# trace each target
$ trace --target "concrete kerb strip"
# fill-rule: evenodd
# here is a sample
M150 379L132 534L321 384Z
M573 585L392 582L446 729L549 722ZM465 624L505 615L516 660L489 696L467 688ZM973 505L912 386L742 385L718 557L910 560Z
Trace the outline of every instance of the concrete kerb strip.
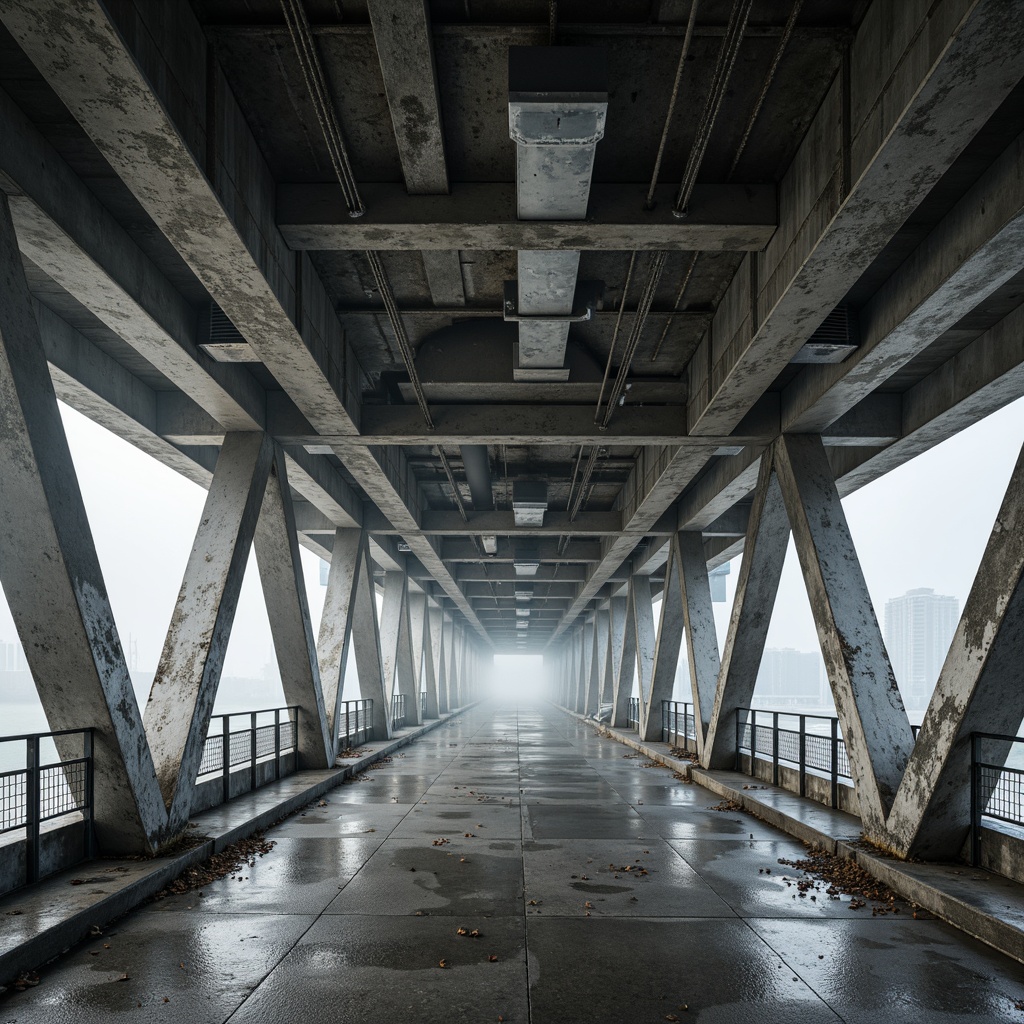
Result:
M617 741L678 772L709 791L738 805L746 812L804 842L851 861L907 901L1017 961L1024 963L1024 886L984 870L957 864L943 865L899 861L867 850L859 843L860 819L756 780L758 791L743 790L749 776L731 772L705 770L674 758L628 734L564 708L558 709L594 728L597 733ZM794 801L811 810L825 812L820 816L851 823L851 831L836 835L834 830L828 832L796 817L764 798L776 796Z
M116 890L98 897L86 906L64 908L48 889L55 884L64 887L78 874L89 874L116 864L143 865L147 862L110 860L86 862L33 886L15 890L0 899L0 915L21 903L32 901L42 903L39 916L46 921L30 938L6 950L0 937L0 987L11 982L21 973L36 969L87 938L94 927L103 928L148 900L188 869L203 862L232 844L292 814L371 765L474 706L469 704L424 725L404 732L362 756L328 771L297 773L284 777L276 785L300 781L303 774L316 775L318 779L237 824L228 826L195 847L168 858L155 858L151 867ZM214 817L232 805L230 801L193 817L201 832L214 832L215 828L203 829L203 819ZM272 783L235 799L268 794ZM118 874L110 872L108 884L119 882ZM31 911L25 911L23 920L29 918Z

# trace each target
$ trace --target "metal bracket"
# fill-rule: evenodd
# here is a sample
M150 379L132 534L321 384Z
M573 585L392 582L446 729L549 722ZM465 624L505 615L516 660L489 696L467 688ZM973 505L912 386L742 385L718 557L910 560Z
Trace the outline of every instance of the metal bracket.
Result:
M592 317L595 302L592 298L581 308L575 309L569 315L545 314L537 314L527 315L518 313L518 290L516 281L505 281L504 286L503 319L507 322L566 323L575 323L589 321Z

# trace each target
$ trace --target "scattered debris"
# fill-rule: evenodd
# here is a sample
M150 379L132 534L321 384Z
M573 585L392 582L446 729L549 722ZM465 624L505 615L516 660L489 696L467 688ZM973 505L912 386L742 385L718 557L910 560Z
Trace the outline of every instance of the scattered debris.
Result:
M860 909L872 903L872 916L897 913L906 905L895 892L872 876L852 860L836 856L818 847L808 846L807 857L796 860L779 859L778 863L802 872L810 878L790 880L784 877L787 886L796 885L797 891L793 897L817 899L814 894L824 887L825 895L834 900L838 900L842 894L852 896L849 905L850 909ZM764 874L771 874L770 869L764 869ZM916 905L910 904L915 912Z
M266 840L262 832L257 832L251 836L230 845L201 864L188 869L155 896L158 900L173 895L180 894L198 889L218 879L228 876L242 880L241 869L246 865L253 867L258 859L271 852L277 842Z
M432 846L439 847L450 843L450 840L446 838L439 838L432 841Z
M742 811L743 809L742 805L732 800L722 800L719 804L707 807L710 810L724 812L729 812Z

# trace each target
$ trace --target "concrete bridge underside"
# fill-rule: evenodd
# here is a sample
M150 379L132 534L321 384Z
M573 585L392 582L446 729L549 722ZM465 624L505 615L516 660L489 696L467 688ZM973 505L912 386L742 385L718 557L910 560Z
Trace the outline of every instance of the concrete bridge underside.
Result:
M1024 461L1014 470L920 735L913 737L841 505L844 497L1024 394L1024 10L1017 0L676 3L474 3L185 0L0 0L0 578L51 729L94 729L96 839L104 853L154 854L186 829L249 549L255 547L287 703L299 707L298 767L326 770L339 755L341 694L351 651L378 740L390 737L392 697L404 696L410 726L474 702L493 653L544 653L550 699L586 715L609 703L620 727L637 678L640 738L655 739L685 640L700 763L719 770L735 760L736 711L750 702L789 537L796 544L868 840L899 858L956 859L968 834L971 733L1015 733L1024 715L1017 668L1024 621ZM64 401L209 491L145 713L136 703L57 403ZM720 656L707 573L742 552L737 599ZM300 544L331 563L322 627L314 637L299 560ZM556 756L562 725L548 720L529 743L532 757Z

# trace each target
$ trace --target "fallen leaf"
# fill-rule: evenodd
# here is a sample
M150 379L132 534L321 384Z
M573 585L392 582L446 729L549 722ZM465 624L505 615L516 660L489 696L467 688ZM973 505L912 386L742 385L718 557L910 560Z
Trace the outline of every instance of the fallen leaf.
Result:
M442 958L438 964L439 968L446 969L448 966L447 960Z
M498 961L498 957L492 954L488 956L488 961L493 963Z

